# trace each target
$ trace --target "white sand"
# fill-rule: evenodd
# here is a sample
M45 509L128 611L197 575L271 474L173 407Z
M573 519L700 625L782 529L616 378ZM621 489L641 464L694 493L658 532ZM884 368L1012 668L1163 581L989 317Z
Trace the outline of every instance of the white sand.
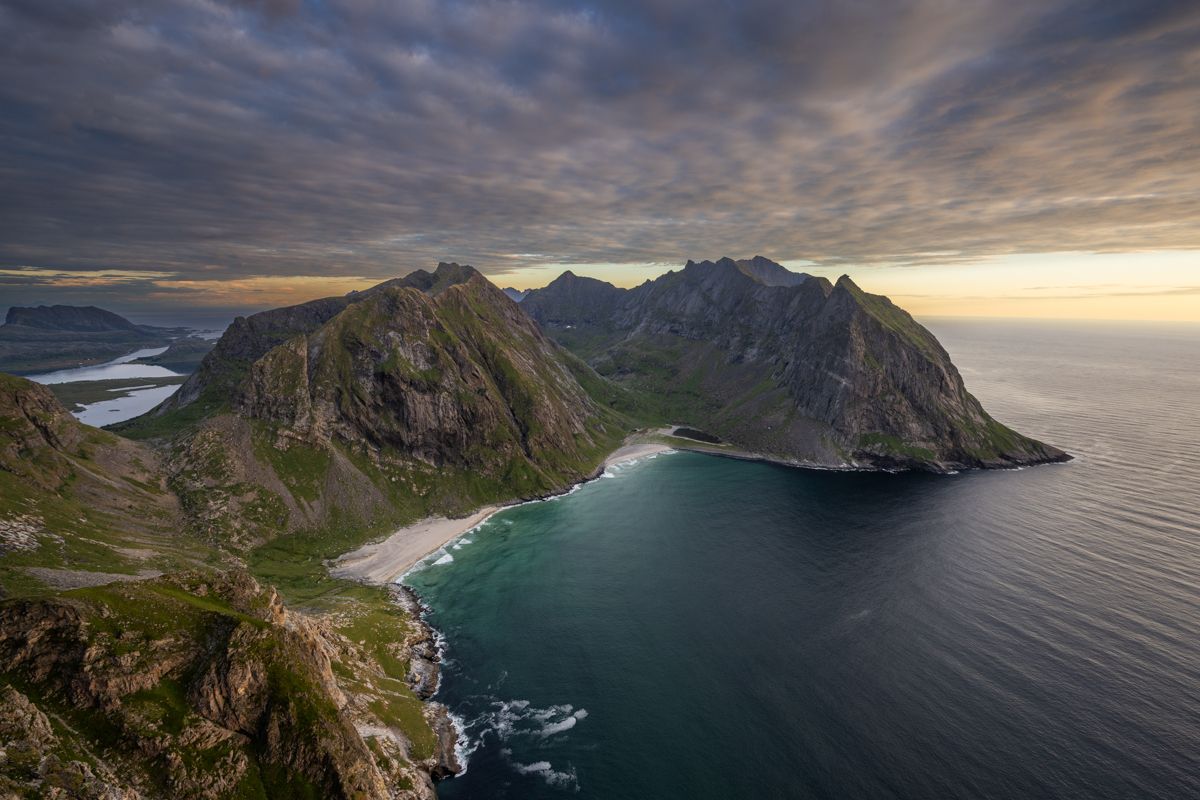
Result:
M499 510L500 506L487 506L464 518L452 519L433 517L400 529L383 541L361 547L338 558L330 570L332 576L380 584L394 582L414 565L452 540L478 525Z
M652 443L639 443L621 447L609 455L605 461L605 466L632 460L653 454L671 451L676 449L664 444Z

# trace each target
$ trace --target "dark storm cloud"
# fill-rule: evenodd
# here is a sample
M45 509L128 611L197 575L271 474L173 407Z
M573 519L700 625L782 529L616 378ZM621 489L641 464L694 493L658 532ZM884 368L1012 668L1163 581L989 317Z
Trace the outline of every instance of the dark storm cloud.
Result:
M852 1L848 2L465 2L354 0L171 1L0 1L0 266L161 270L203 280L242 275L388 275L450 257L499 271L541 253L550 261L642 262L755 252L821 262L926 262L1014 252L1200 247L1200 10L1195 2Z

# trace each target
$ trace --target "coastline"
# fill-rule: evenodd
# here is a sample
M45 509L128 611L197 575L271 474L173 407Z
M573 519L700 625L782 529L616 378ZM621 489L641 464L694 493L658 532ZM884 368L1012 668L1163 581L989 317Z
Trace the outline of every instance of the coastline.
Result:
M510 503L488 505L462 518L430 517L398 529L381 541L365 545L340 556L331 563L329 571L333 577L380 585L393 584L420 562L452 541L480 525L497 512L525 501L519 500ZM655 442L637 442L623 445L609 454L595 472L580 482L553 496L566 493L581 484L599 477L608 466L679 448Z
M462 518L431 517L398 529L381 541L363 546L343 555L328 565L331 576L388 587L396 604L416 623L416 631L406 648L410 665L407 683L425 707L425 713L434 728L439 743L436 764L428 773L435 782L465 773L473 749L466 733L465 722L435 698L441 686L441 667L445 657L446 639L427 619L428 608L415 591L401 582L406 574L453 541L478 527L499 511L522 504L562 496L603 475L610 466L662 453L684 451L747 461L763 462L794 468L833 471L901 471L850 465L823 465L781 459L728 446L674 435L674 427L636 432L610 453L591 474L561 491L485 506Z
M484 506L462 518L430 517L400 528L381 541L365 545L340 556L330 564L329 573L334 577L381 585L396 583L416 565L454 540L480 525L500 510L534 499L544 499L562 494L600 476L608 466L663 452L683 451L746 461L767 463L792 468L839 472L910 472L912 467L902 466L891 468L874 465L828 464L783 458L735 448L723 443L712 443L677 435L678 426L668 426L633 435L608 455L591 475L562 491L535 498L522 498L509 502ZM1058 463L1072 459L1069 455L1062 459L1051 459L1003 469L1016 469L1043 463ZM960 468L928 469L935 474L957 474Z

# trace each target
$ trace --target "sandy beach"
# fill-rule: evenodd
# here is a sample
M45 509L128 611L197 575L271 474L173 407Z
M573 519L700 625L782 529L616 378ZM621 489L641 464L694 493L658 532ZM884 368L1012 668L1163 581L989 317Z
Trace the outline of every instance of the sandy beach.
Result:
M482 508L467 517L452 519L441 517L432 517L399 529L382 541L366 545L339 557L330 568L330 573L335 577L380 584L394 582L414 565L449 542L485 521L504 506L495 505ZM674 449L666 445L646 442L622 446L609 455L604 462L605 467Z
M650 442L645 442L627 445L617 449L605 459L604 465L608 466L654 454L670 451L674 449L668 445Z
M390 583L396 580L414 565L452 540L484 521L499 510L502 506L487 506L466 517L455 519L440 517L429 518L398 530L381 542L365 545L338 558L330 569L331 576L374 583Z

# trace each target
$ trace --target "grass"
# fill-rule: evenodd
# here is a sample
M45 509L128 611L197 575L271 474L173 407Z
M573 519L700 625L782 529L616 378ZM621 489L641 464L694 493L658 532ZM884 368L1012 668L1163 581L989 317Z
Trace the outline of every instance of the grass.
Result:
M269 464L294 497L312 502L319 498L326 483L332 457L328 450L298 441L288 440L280 447L278 437L273 436L266 425L256 424L253 436L254 453L258 459Z
M873 432L860 435L858 441L858 447L863 449L882 448L887 454L906 457L923 461L937 461L937 455L933 450L908 444L894 435Z

